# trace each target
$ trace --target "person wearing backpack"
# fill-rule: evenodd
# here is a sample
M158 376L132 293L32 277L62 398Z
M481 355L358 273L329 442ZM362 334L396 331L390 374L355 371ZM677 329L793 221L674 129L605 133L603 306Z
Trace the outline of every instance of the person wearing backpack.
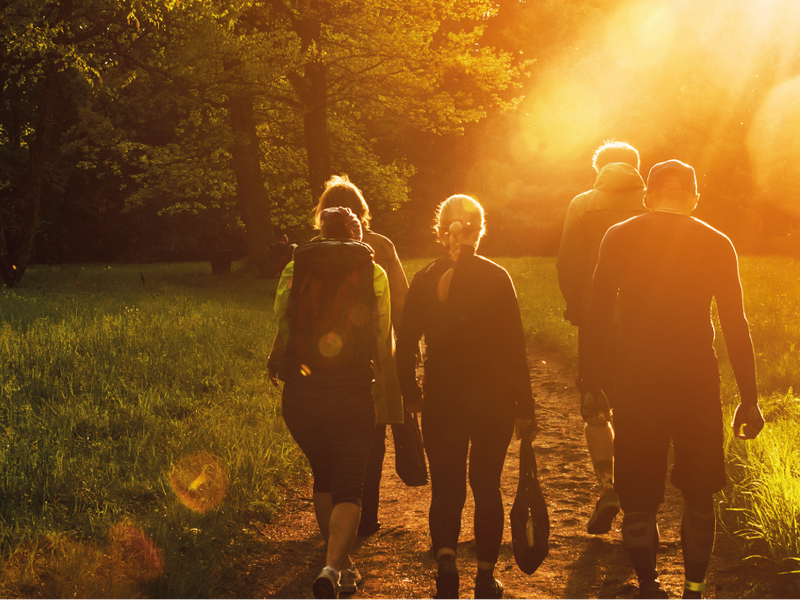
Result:
M391 300L391 320L392 330L385 344L379 348L379 367L376 371L373 392L377 414L377 421L365 477L361 517L358 529L358 536L369 537L379 530L381 526L378 517L382 471L385 454L386 425L403 423L403 402L397 378L394 333L398 330L408 289L408 282L394 245L389 239L370 230L371 213L360 189L345 176L333 176L327 182L315 211L316 227L321 228L320 217L325 209L338 206L348 207L359 219L362 226L362 242L372 247L375 262L384 269L388 278Z
M406 300L397 346L397 363L402 395L414 413L422 410L422 432L429 465L432 490L429 520L433 549L438 563L436 598L458 598L459 576L456 564L456 552L466 494L467 467L469 463L469 481L475 501L474 526L478 568L474 586L475 598L502 598L503 586L493 575L504 531L504 511L500 483L505 457L516 424L518 438L523 431L532 439L535 435L535 410L519 306L511 279L505 269L475 253L485 229L483 208L469 196L454 195L441 204L437 211L436 230L446 252L418 272L413 279ZM415 374L417 343L424 334L426 346L424 389L419 389Z
M326 564L312 586L315 598L335 598L340 593L354 593L362 577L349 556L360 518L364 476L376 421L376 413L372 394L373 366L379 348L386 343L390 326L390 295L387 277L383 269L374 263L372 249L363 242L360 220L346 207L324 209L321 214L321 238L299 246L280 278L275 300L278 331L268 363L269 377L273 384L283 381L282 410L287 427L310 463L313 475L313 497L315 513L320 531L327 544Z

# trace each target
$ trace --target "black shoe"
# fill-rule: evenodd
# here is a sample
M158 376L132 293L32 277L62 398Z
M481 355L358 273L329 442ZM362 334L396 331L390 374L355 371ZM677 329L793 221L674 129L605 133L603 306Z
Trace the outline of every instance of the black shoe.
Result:
M459 577L454 556L447 554L441 557L438 562L438 571L436 579L436 593L434 598L439 599L454 599L459 598Z
M669 597L668 593L663 587L660 581L657 579L642 583L640 583L639 590L637 598L648 599L668 599Z
M476 578L474 596L477 599L499 599L503 598L503 584L491 574L484 576L479 572L478 576Z
M369 537L376 533L381 527L381 523L376 521L372 523L360 523L357 530L357 535L360 537Z

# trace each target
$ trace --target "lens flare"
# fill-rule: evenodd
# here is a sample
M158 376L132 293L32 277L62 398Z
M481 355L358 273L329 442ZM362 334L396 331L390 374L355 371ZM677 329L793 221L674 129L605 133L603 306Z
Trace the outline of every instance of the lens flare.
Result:
M141 583L153 580L163 573L165 563L162 551L155 545L151 538L138 527L132 524L123 522L115 525L109 530L107 552L115 568L131 580Z
M168 478L171 486L176 495L185 506L199 513L204 513L219 505L226 495L228 483L228 473L218 459L206 452L197 452L181 458L173 467L172 472Z
M343 346L343 342L340 336L334 332L329 332L320 339L319 346L319 350L322 355L328 358L332 358L339 355Z

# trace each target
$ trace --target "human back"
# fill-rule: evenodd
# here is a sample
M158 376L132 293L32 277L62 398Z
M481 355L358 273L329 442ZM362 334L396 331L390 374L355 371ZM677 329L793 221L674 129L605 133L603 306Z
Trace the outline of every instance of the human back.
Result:
M729 239L706 224L690 217L660 213L650 213L615 227L609 233L609 252L627 255L619 274L620 298L623 309L621 327L621 351L626 366L621 372L640 371L647 365L663 370L680 366L682 370L707 369L717 363L713 348L714 334L711 313L712 297L720 295L726 297L735 292L730 286L738 281L735 253Z
M514 325L516 299L512 282L505 269L485 258L476 254L472 248L462 248L460 257L455 262L448 256L433 261L416 276L417 286L423 296L424 312L422 317L425 334L427 356L426 367L426 384L435 387L491 387L498 390L508 388L516 376L517 386L525 392L526 388L520 384L518 360L520 347L525 345ZM439 294L439 281L452 268L447 297L442 299ZM526 380L529 395L529 384Z

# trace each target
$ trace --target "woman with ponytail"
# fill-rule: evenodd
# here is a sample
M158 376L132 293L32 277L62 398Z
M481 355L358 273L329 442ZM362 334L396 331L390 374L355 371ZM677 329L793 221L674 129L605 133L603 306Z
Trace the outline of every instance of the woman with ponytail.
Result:
M516 424L518 434L535 435L535 413L521 319L513 283L504 268L475 253L485 229L484 212L480 204L468 196L458 195L449 198L437 208L435 231L446 252L416 273L407 296L397 344L397 367L404 400L416 413L421 410L424 444L429 461L432 492L429 520L433 548L438 563L436 598L458 598L459 576L456 564L456 551L461 525L461 515L466 498L467 464L469 459L469 482L475 501L474 526L478 566L474 590L475 598L502 598L503 586L493 575L502 540L505 518L500 483L505 456ZM424 387L419 387L415 376L415 361L418 342L424 336L426 347Z

